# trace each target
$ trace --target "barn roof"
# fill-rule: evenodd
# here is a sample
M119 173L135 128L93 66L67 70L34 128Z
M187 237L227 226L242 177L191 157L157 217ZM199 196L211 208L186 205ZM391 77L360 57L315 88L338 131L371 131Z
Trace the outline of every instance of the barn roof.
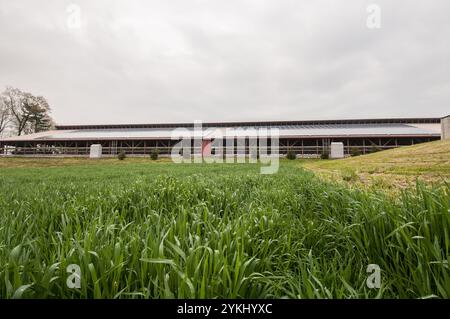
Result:
M205 138L215 138L221 136L251 136L261 129L277 129L281 138L296 138L321 137L325 138L336 137L377 137L394 136L399 137L440 136L440 122L427 122L409 123L400 121L396 123L380 123L374 122L370 123L317 123L295 124L290 123L282 124L269 123L257 126L246 124L238 126L234 125L213 127L204 125L202 131L195 131L193 127L183 126L151 128L145 127L115 128L74 128L60 127L56 130L21 136L1 139L2 142L15 141L49 141L72 140L111 140L168 139L186 136L194 136Z

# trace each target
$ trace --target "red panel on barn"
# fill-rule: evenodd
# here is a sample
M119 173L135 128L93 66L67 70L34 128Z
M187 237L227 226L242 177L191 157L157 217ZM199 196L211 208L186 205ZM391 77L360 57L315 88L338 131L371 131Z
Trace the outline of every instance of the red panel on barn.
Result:
M202 156L205 157L211 156L211 140L203 140L202 143Z

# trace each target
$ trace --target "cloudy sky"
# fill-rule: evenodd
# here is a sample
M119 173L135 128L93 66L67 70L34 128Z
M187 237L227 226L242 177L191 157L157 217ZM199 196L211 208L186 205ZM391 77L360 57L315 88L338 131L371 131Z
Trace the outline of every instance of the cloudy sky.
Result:
M450 113L450 0L340 0L270 0L200 0L122 1L0 0L0 89L11 86L48 98L55 120L61 124L110 123L188 122L195 121L284 120L389 117L442 116ZM380 28L368 28L367 19L373 22L374 12L366 9L374 2L381 10Z

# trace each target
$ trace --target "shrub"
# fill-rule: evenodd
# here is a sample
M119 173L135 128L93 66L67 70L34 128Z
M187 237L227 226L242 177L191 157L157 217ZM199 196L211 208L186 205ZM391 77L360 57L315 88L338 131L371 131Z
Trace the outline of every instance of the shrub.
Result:
M328 151L327 153L326 151L322 153L320 157L322 159L329 159L329 156Z
M286 158L290 160L292 160L296 159L296 155L295 152L290 149L287 152Z
M352 157L361 155L361 150L357 147L352 147L350 151L350 153Z
M382 148L378 146L374 146L372 149L372 153L376 153L377 152L382 151Z
M124 160L126 157L126 155L124 151L122 150L121 150L118 155L118 159L120 160Z
M151 159L153 160L157 160L159 155L159 150L155 149L157 150L152 150L150 156Z

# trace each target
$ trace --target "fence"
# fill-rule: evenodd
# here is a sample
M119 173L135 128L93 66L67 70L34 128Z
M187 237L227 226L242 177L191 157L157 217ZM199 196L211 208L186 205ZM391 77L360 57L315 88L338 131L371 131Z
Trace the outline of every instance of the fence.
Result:
M90 147L4 147L0 155L38 156L89 156L90 151ZM122 151L129 155L142 156L149 155L156 149L160 155L165 156L170 155L172 151L172 147L102 147L102 154L105 156L114 156ZM325 146L278 146L279 154L284 155L290 150L300 157L311 157L318 156L325 152L329 152L329 147ZM370 153L381 150L395 148L398 146L383 146L373 145L371 146L344 146L344 153L348 155L357 150L362 154ZM250 154L251 150L248 146L241 149L234 145L234 154ZM259 152L265 154L271 154L273 150L269 147L258 147ZM191 147L191 154L201 154L201 148L197 147ZM224 145L222 152L226 154L226 148ZM220 152L215 152L214 147L212 155Z

